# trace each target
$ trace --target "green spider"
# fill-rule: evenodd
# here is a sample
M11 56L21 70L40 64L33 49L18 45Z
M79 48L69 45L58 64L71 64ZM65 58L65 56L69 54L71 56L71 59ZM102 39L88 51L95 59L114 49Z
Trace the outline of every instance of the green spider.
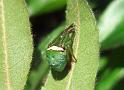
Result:
M46 53L47 60L52 69L59 72L62 72L65 68L67 64L71 63L71 61L75 61L76 63L76 59L73 53L73 51L72 47L75 35L75 28L74 24L72 24L61 33L60 34L57 38L54 38L56 39L52 41L48 46Z

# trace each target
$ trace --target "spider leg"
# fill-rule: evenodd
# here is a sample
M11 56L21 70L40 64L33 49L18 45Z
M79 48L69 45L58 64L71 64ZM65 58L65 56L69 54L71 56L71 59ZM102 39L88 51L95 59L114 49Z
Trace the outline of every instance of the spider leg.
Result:
M77 60L73 52L73 49L68 46L69 53L71 54L72 58L72 62L75 62L76 64Z

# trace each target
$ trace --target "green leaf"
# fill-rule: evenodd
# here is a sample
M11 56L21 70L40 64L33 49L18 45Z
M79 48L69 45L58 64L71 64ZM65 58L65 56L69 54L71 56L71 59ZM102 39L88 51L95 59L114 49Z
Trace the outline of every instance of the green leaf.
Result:
M122 45L124 45L124 25L123 27L124 19L124 0L114 0L107 8L103 14L100 18L98 25L100 30L100 38L101 48L104 49L115 47Z
M0 86L0 90L21 90L23 89L27 79L27 75L29 71L31 59L32 59L32 50L33 52L32 38L30 30L30 26L29 22L28 13L25 7L25 2L21 0L0 0Z
M100 81L99 80L98 87L96 87L96 90L112 90L112 88L113 88L116 83L117 85L117 83L124 75L124 68L116 68L112 70L109 68L107 68L103 74Z
M68 0L67 7L67 18L66 16L67 22L67 26L71 25L73 22L76 26L76 35L73 47L74 51L74 53L77 59L77 63L72 62L72 64L71 69L68 74L63 77L62 78L62 74L64 76L65 73L59 73L53 74L51 71L48 76L48 77L44 90L55 90L53 89L60 90L93 90L94 88L95 83L95 79L98 67L98 57L99 57L98 53L99 49L98 36L98 31L96 28L95 18L94 18L93 14L90 9L86 1L84 0Z
M29 9L31 15L34 15L46 13L61 9L62 8L65 6L66 2L66 0L27 0L27 2Z
M107 65L108 63L108 61L107 57L100 57L99 67L99 71L103 70Z
M103 58L100 59L101 64L100 71L98 74L98 79L97 83L96 90L114 90L112 89L116 86L117 88L117 86L121 88L117 90L123 90L124 88L124 87L121 87L121 84L117 83L122 80L123 77L124 79L124 57L123 53L124 51L124 47L120 47L118 48L117 48L111 51L111 53L110 51L108 55ZM105 62L107 63L102 63ZM116 90L118 89L113 89Z

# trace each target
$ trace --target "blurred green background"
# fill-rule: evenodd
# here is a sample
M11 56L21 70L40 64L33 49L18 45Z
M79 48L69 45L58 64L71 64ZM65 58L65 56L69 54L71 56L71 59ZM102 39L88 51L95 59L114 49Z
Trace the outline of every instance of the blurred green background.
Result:
M93 11L96 18L97 23L99 31L100 52L100 58L99 62L100 62L98 74L97 74L95 90L124 90L124 42L124 0L86 0L88 1L90 6ZM37 70L38 72L38 65L39 65L41 61L40 60L40 50L39 45L41 46L40 42L45 42L43 39L58 27L62 28L60 30L64 28L62 23L65 22L66 1L67 0L26 0L27 5L29 13L30 13L30 19L35 48L34 57L31 70L33 73ZM31 90L30 87L35 87L36 90L38 90L39 86L40 85L35 85L36 83L31 80L32 78L29 78L25 89L27 90ZM34 74L31 76L35 78L33 78L37 83L39 82L43 82L43 80L41 81L36 81L43 77ZM46 74L49 67L48 68L46 64L46 72L40 72ZM48 39L51 37L47 37ZM35 76L37 76L37 80L36 78ZM43 48L42 51L43 53ZM34 86L31 85L33 84Z

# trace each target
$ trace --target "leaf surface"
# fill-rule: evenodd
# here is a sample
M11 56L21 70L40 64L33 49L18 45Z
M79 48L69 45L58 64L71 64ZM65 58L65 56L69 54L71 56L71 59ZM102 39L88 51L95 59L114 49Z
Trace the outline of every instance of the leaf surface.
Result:
M65 77L61 77L64 76L64 73L59 73L55 74L55 76L50 72L48 76L48 79L44 88L44 90L55 90L53 89L60 90L93 90L94 88L95 83L95 79L98 67L98 56L99 58L98 52L99 48L98 37L98 31L96 28L95 18L94 18L93 14L90 9L86 1L84 0L68 0L67 5L67 18L66 16L67 22L67 26L71 25L73 23L75 24L76 32L76 36L75 38L73 47L74 53L77 59L77 63L72 62L71 70L69 72Z
M22 90L24 87L25 83L27 79L27 75L30 67L30 63L32 58L32 53L33 49L31 32L30 31L30 27L28 15L28 12L27 12L24 0L0 0L0 86L0 90Z

